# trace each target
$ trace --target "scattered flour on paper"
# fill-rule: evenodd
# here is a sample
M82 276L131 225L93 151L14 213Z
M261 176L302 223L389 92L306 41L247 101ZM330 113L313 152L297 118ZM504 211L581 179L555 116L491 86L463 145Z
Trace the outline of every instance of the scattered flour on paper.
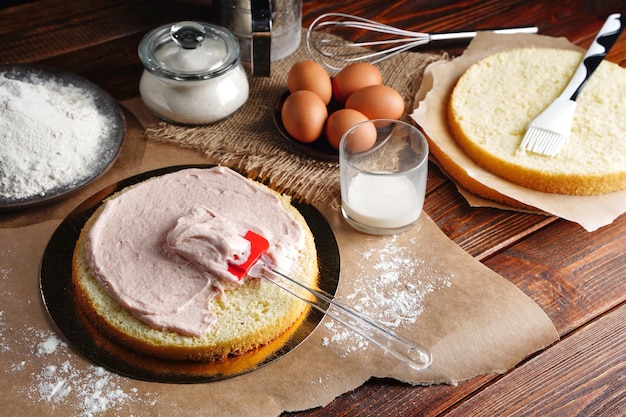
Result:
M388 328L392 329L416 323L425 308L424 302L428 294L451 286L453 275L429 267L424 260L415 256L415 250L397 243L398 235L382 237L383 247L358 253L362 258L358 265L358 272L354 284L353 292L342 296L340 301ZM323 339L323 346L334 345L343 351L342 357L356 351L368 349L370 342L334 320L328 320L325 325L332 335ZM409 243L412 246L418 245L418 238L412 238Z
M10 349L8 340L4 334L3 329L7 326L4 315L4 311L0 311L0 354ZM7 281L9 278L12 269L0 266L0 281ZM1 294L2 299L10 296L10 293L6 290L7 284L3 282L0 286L3 290ZM6 253L1 255L8 257L14 255L10 251L6 251Z
M6 351L10 350L10 346L6 337L4 334L3 330L6 326L6 324L4 320L4 312L0 310L0 353L6 352Z
M12 386L15 391L11 392L5 389L4 395L16 395L23 404L24 411L35 404L49 407L53 412L61 406L72 408L76 412L69 417L96 417L103 413L130 417L129 408L149 409L159 399L156 392L141 392L136 388L121 388L121 382L127 383L128 379L98 366L86 362L55 333L50 330L39 329L26 324L17 325L12 324L11 305L17 302L24 304L24 300L17 300L9 289L9 281L18 278L11 268L4 267L2 260L14 256L15 252L9 249L0 252L0 316L0 377L10 382L16 378L23 378L29 382L22 387Z
M156 395L149 393L141 394L137 388L122 389L119 383L126 379L97 365L77 363L77 355L52 331L28 327L20 332L21 339L12 341L13 346L0 334L4 353L10 350L30 350L30 353L12 360L4 368L5 376L26 376L32 379L32 383L28 386L21 388L19 394L24 396L24 402L48 404L52 410L63 404L76 410L75 417L92 417L104 412L120 412L132 403L139 403L147 407L156 404Z

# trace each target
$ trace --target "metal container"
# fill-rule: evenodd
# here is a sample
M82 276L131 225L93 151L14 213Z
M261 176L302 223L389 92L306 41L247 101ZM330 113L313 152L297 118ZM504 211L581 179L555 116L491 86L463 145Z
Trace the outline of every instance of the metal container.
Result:
M252 75L268 76L270 72L270 61L276 61L284 58L296 51L301 42L302 6L302 0L213 0L213 13L218 24L222 25L232 31L240 43L242 60L252 64Z

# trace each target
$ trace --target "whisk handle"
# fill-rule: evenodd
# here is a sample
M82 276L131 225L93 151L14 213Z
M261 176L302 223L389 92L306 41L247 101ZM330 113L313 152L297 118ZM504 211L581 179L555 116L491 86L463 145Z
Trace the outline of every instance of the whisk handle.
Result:
M468 31L464 32L438 33L433 33L429 34L429 41L445 41L464 40L468 40L472 39L477 35L478 31ZM538 28L535 26L528 27L511 28L499 29L485 30L483 31L503 34L510 34L525 33L534 34L538 32Z

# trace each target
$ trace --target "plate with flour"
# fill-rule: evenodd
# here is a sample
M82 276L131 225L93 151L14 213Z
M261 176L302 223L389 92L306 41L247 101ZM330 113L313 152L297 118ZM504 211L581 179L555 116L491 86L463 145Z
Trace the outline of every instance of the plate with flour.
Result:
M124 116L118 103L104 90L82 77L58 69L30 65L0 65L0 106L2 116L0 122L0 211L14 210L52 202L64 198L93 181L110 167L116 159L122 146L126 128Z

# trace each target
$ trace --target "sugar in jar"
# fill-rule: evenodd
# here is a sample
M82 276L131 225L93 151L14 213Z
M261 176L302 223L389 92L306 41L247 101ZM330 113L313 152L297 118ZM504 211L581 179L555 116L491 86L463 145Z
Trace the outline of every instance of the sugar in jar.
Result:
M226 118L238 110L247 100L249 93L249 85L247 75L240 61L239 45L237 39L225 28L207 23L184 21L159 27L144 36L139 45L138 52L144 68L140 81L139 88L142 100L149 110L163 120L178 124L193 125L210 124Z

